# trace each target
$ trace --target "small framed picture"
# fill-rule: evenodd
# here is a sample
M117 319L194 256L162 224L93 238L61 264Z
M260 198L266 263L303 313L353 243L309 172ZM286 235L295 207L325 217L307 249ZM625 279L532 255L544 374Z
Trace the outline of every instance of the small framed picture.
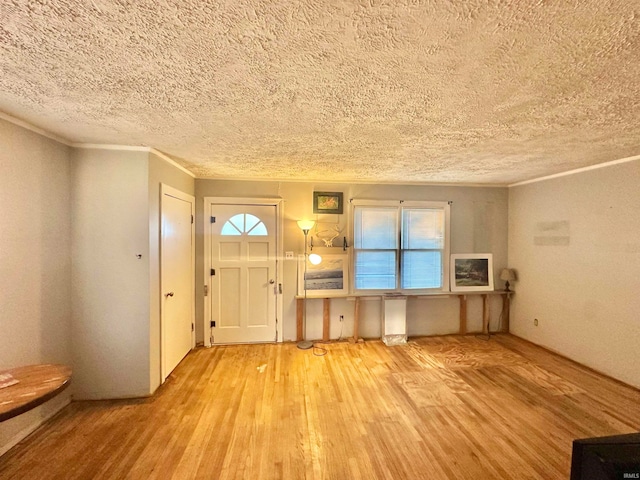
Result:
M494 290L492 257L492 254L452 254L450 264L451 291L490 291Z
M313 213L320 214L343 214L343 192L313 192Z

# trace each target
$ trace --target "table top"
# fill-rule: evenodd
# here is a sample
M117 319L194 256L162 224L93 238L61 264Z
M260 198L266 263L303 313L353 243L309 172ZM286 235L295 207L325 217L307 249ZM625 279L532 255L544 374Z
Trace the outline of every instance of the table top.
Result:
M0 389L0 422L4 421L27 411L45 402L61 392L69 385L72 372L70 367L62 365L41 364L20 367L0 371L0 375L10 374L18 382Z
M395 292L391 293L377 292L376 293L362 292L346 294L344 293L334 294L329 291L325 294L316 294L304 296L305 295L296 295L295 299L328 299L365 297L376 298L418 298L441 297L477 295L505 295L509 296L516 292L513 290L479 290L477 291L465 291L433 292L425 293Z

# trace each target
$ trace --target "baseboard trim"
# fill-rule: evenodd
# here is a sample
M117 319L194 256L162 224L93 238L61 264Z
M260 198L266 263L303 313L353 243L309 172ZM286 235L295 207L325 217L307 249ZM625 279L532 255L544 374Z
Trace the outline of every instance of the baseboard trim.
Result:
M57 415L66 407L71 403L71 399L69 396L59 407L47 413L40 419L24 428L17 433L4 445L0 446L0 457L6 453L37 430L47 422Z
M571 358L560 352L548 347L536 343L513 333L509 332L508 334L520 340L557 356L593 373L607 378L619 384L620 385L634 390L640 393L640 387L627 383L595 368L585 365L578 361Z

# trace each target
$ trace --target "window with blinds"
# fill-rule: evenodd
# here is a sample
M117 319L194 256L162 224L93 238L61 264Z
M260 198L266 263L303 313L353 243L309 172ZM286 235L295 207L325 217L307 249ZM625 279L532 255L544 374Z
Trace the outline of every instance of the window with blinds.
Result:
M413 290L448 290L448 226L449 204L441 202L421 202L401 203L397 202L396 205L376 204L354 205L354 290Z

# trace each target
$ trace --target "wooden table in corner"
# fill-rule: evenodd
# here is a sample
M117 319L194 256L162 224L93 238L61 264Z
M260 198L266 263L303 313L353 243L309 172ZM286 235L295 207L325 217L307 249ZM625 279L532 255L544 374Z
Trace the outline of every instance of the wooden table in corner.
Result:
M448 292L425 294L402 294L401 297L412 298L439 298L453 296L459 296L459 334L464 335L468 334L467 325L467 296L482 295L482 334L489 334L489 326L491 318L489 295L500 295L502 299L502 309L501 313L502 323L501 332L509 332L510 300L515 291L507 290L494 290L490 291ZM332 295L307 297L297 296L296 311L296 341L302 341L304 337L304 312L306 300L323 299L323 341L329 341L330 313L330 304L332 299L345 298L355 298L354 313L354 333L353 338L357 343L359 336L360 299L367 297L384 299L384 294L349 294L344 295Z
M41 364L19 367L7 370L0 370L0 376L5 382L9 379L17 380L15 384L0 388L0 422L7 420L38 406L60 393L69 385L72 372L70 367L62 365Z

